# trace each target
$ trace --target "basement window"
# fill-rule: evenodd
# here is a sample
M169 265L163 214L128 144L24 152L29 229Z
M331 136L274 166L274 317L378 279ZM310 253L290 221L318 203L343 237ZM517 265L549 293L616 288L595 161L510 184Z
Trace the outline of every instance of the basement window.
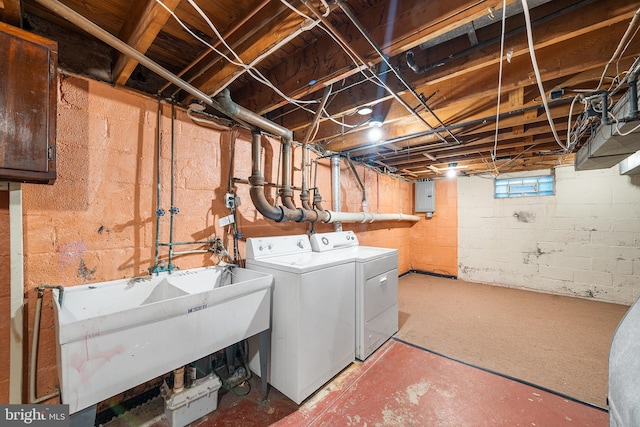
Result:
M522 178L500 179L495 179L495 198L527 197L528 196L549 196L554 194L554 181L552 175L547 175L543 176L529 177Z

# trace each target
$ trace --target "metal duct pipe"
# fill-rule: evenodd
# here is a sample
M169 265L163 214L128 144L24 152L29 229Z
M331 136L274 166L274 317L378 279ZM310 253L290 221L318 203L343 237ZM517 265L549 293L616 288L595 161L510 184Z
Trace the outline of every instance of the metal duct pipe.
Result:
M332 206L333 212L340 212L341 208L340 178L340 156L336 154L331 157L331 182ZM342 225L340 221L334 221L334 227L335 231L342 231Z
M247 123L281 137L286 140L291 141L293 140L293 133L292 131L269 120L235 103L230 97L230 93L228 89L224 89L214 98L212 106L230 117Z

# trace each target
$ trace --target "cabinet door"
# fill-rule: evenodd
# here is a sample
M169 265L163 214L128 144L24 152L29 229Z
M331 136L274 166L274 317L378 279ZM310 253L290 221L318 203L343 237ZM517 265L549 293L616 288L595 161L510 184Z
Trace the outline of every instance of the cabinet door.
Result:
M0 51L3 57L0 63L0 180L28 182L53 183L56 177L55 160L56 116L57 95L56 80L57 56L57 43L0 22Z

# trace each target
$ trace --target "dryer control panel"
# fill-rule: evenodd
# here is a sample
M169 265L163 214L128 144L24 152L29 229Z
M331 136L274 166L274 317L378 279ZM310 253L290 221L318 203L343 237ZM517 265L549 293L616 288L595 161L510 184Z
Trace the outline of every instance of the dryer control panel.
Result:
M353 231L343 231L341 232L317 233L312 235L310 241L313 252L321 252L355 246L359 246L359 241Z
M246 245L246 259L258 259L275 256L281 256L308 252L312 251L308 235L291 235L289 236L279 236L265 237L247 238Z

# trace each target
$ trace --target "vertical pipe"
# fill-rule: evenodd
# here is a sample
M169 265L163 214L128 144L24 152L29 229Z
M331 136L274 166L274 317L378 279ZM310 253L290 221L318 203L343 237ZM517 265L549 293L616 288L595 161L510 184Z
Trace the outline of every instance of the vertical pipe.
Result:
M292 141L282 137L282 187L280 191L280 195L283 205L290 210L295 210L296 206L293 202L293 192L291 183L292 181Z
M174 191L175 183L175 141L175 103L173 99L171 101L171 124L170 163L170 221L169 244L168 267L170 273L173 269L172 259L173 245L174 221L174 216L178 210L175 207L175 189Z
M340 181L340 156L336 154L331 157L331 170L332 200L332 211L337 212L341 212L341 204ZM335 231L342 231L342 223L338 221L334 223Z
M22 191L20 183L9 183L9 226L10 248L10 300L11 318L10 337L10 355L9 366L10 370L9 385L9 403L14 404L22 403L23 346L23 335L24 315L23 311L24 297L23 226L22 217L23 213L22 202Z
M159 262L160 231L161 201L161 135L162 113L161 99L158 97L157 119L156 140L157 161L156 168L157 191L156 192L156 234L155 253L153 269L157 274Z
M252 158L251 156L252 162L252 176L258 177L262 175L261 172L261 146L260 142L261 136L258 131L252 131Z

